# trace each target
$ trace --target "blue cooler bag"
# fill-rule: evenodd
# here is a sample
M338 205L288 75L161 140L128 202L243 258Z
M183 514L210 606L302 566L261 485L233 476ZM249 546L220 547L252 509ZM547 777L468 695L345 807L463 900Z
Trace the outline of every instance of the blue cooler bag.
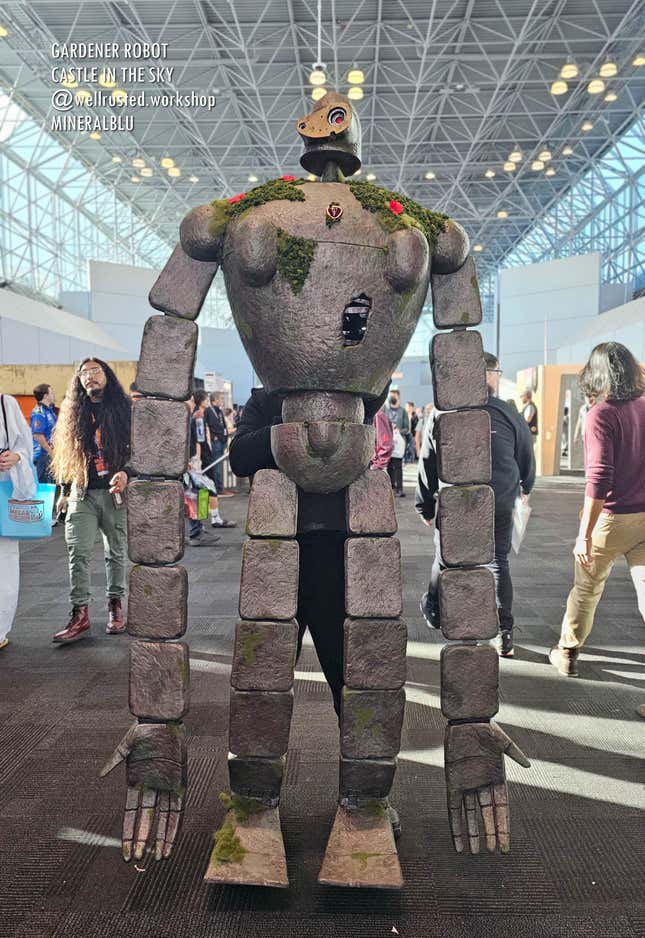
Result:
M0 485L0 537L19 539L31 539L51 536L53 510L56 486L52 484L38 484L34 498L26 500L17 500L12 497L13 483L4 480Z

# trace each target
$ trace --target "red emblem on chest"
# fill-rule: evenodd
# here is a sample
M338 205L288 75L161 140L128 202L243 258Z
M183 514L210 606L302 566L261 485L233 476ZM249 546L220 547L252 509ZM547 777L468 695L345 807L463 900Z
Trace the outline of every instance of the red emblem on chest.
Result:
M343 213L343 209L340 204L336 202L332 202L327 206L326 213L327 217L333 221L339 221Z

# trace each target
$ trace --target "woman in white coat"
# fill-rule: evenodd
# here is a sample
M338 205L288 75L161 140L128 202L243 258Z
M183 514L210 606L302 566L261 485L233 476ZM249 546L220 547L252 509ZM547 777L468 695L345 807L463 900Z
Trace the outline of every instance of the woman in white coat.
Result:
M7 395L0 395L0 481L10 481L13 489L13 497L20 500L33 498L36 492L36 482L32 460L33 450L33 443L30 429L15 399ZM8 641L7 636L12 626L18 602L19 586L19 542L15 539L0 537L0 623L0 649L6 648Z

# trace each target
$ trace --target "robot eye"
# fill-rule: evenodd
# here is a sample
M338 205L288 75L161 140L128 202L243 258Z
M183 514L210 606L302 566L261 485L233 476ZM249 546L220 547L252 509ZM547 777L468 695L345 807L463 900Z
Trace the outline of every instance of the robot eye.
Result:
M344 108L340 107L335 107L329 112L328 117L328 123L333 126L341 124L345 121L346 117L346 112Z

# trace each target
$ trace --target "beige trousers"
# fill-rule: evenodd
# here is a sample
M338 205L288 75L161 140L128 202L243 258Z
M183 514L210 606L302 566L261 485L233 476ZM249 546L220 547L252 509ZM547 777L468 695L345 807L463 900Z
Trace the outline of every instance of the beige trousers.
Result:
M581 648L592 629L595 612L603 592L606 581L617 558L622 556L626 558L636 591L639 612L645 621L645 512L630 514L601 514L592 534L592 562L587 568L576 562L574 586L569 595L561 630L560 647Z

